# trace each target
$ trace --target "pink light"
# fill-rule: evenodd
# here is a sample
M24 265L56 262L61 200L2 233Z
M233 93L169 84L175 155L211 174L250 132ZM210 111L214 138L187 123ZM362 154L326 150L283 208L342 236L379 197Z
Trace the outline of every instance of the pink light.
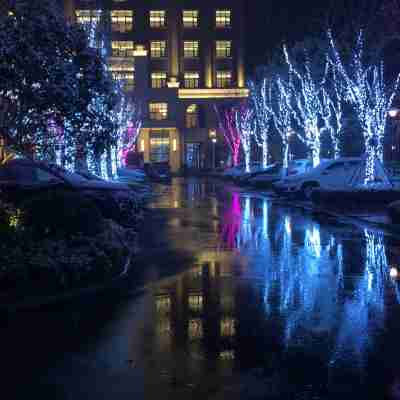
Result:
M235 117L236 110L233 107L223 111L222 116L217 107L215 105L215 111L217 115L219 124L219 128L223 135L225 140L229 147L231 151L233 166L237 166L239 162L240 148L241 140L239 131L236 126Z
M241 209L239 193L234 191L232 194L231 205L224 215L223 219L224 223L221 231L220 238L225 247L229 249L237 249L237 243L236 239L240 228L241 220Z

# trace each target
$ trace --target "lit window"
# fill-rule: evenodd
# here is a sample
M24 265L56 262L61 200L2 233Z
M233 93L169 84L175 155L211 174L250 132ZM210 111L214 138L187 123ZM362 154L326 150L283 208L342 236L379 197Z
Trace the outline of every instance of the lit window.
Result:
M184 57L187 58L197 58L199 55L199 42L197 41L184 41Z
M166 87L167 76L166 72L155 72L151 73L151 87L154 88L162 88Z
M196 104L193 104L189 106L186 111L186 128L194 128L198 127L198 108Z
M198 27L199 19L199 12L196 10L184 10L182 15L183 19L183 24L184 28L196 28Z
M154 58L161 58L166 57L166 41L151 41L150 47L151 53L151 57Z
M168 104L166 103L150 103L149 105L149 109L150 119L155 120L163 120L167 119L168 115Z
M199 312L203 310L203 296L201 295L189 295L188 299L188 303L190 311L192 311Z
M235 354L234 350L223 350L225 351L221 351L219 355L219 358L224 361L231 361L235 359Z
M227 28L231 27L231 10L216 10L216 27L219 28Z
M150 13L150 27L155 28L161 28L166 27L166 12L163 10L151 10Z
M227 88L231 86L232 82L232 75L231 71L217 71L216 74L216 84L217 88Z
M185 88L198 88L199 86L199 73L197 72L188 72L184 73L184 84Z
M231 41L216 41L216 57L219 58L230 58L231 56Z
M235 320L232 318L225 318L221 320L220 325L220 333L222 337L231 337L235 336L236 332Z
M85 24L94 22L95 23L99 23L102 11L100 10L76 10L75 15L76 13L76 18L77 22L81 24Z
M111 15L112 31L117 32L127 32L132 31L133 25L133 11L129 10L113 10L115 11L111 11Z
M134 42L132 41L112 41L111 44L112 52L112 56L115 57L133 57L134 49Z
M202 320L200 319L190 319L188 322L188 336L190 340L194 340L201 339L203 336L203 327Z
M133 63L122 62L118 63L113 63L109 65L109 69L112 74L113 78L121 82L125 90L132 90L134 87L134 67Z

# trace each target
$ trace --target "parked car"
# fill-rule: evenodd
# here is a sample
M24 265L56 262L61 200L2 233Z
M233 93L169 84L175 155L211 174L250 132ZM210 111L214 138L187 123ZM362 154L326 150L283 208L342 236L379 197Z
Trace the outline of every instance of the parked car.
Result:
M261 167L254 169L250 172L246 173L247 172L243 172L239 175L232 178L236 184L243 185L248 185L250 179L262 174L267 174L274 170L279 164L278 163L274 163L272 164L271 164L266 167Z
M261 171L253 174L247 179L246 184L256 188L265 189L271 188L274 183L279 181L287 175L288 176L293 176L307 171L312 168L312 164L309 160L302 159L298 160L294 160L290 162L286 172L281 163L274 164L269 170L265 171Z
M113 219L122 224L129 223L129 219L126 214L130 214L139 206L139 198L134 194L129 186L122 183L104 181L99 178L90 180L79 174L71 172L55 164L34 161L27 159L14 159L0 166L0 189L3 194L10 199L18 203L25 200L29 197L35 196L44 191L60 189L78 191L84 195L94 200L105 218Z
M320 188L325 189L344 189L348 184L358 168L360 168L362 162L362 158L338 158L340 159L322 160L319 166L311 169L307 172L287 177L273 184L274 189L277 193L286 195L291 194L299 194L310 201L313 190Z
M225 169L222 174L222 177L228 179L234 179L244 175L247 174L245 170L245 165L246 164L242 163L236 166ZM263 168L260 162L252 162L250 166L250 170L251 172L255 172L260 170Z

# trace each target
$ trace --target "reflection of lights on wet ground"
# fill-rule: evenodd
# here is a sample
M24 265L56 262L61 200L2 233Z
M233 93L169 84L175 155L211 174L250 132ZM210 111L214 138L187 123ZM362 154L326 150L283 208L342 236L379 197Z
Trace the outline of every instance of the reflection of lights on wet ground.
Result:
M290 218L289 216L285 216L284 220L285 230L288 235L290 235L292 231L291 223Z
M202 267L200 266L198 267L192 268L189 272L190 277L193 279L199 278L202 277L203 273Z
M244 205L243 216L243 220L247 222L248 221L250 220L251 214L251 201L249 197L246 197L245 200Z
M190 340L202 339L203 335L203 327L202 320L200 319L191 319L189 320L188 329L188 336Z
M221 320L220 325L220 331L221 337L231 337L235 336L236 330L235 323L235 319L231 318L225 318Z
M267 237L268 235L268 202L269 201L265 200L263 202L263 233L264 237Z
M234 360L235 358L235 354L234 350L225 350L220 352L219 357L222 360L226 360L224 361L230 360Z
M398 278L399 277L399 273L397 268L393 267L390 270L390 277L394 279Z
M171 322L169 319L170 318L165 317L160 319L159 320L157 324L157 331L160 336L166 335L170 335L172 333Z
M307 248L308 248L311 254L318 258L322 257L321 256L321 243L320 230L318 226L314 225L311 229L307 228L306 231L306 240L305 240Z
M170 312L171 308L171 301L170 296L166 295L162 296L158 296L156 299L156 308L158 313L166 313Z
M192 311L198 312L202 311L203 307L203 296L201 295L189 295L188 300L189 309Z
M176 200L174 200L173 205L174 208L179 208L179 202Z

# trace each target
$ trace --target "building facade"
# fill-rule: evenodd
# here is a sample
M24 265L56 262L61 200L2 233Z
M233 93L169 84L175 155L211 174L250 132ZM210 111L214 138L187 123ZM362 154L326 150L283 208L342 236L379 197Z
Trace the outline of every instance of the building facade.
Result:
M168 163L173 173L184 169L199 169L214 167L219 161L216 151L222 144L223 138L218 131L214 106L224 102L240 102L248 96L245 81L243 37L244 33L243 1L216 0L211 3L195 0L64 0L67 18L78 23L96 22L101 24L106 38L104 45L107 51L109 67L115 78L120 79L126 91L132 94L142 108L143 124L137 144L138 150L143 153L145 163Z

